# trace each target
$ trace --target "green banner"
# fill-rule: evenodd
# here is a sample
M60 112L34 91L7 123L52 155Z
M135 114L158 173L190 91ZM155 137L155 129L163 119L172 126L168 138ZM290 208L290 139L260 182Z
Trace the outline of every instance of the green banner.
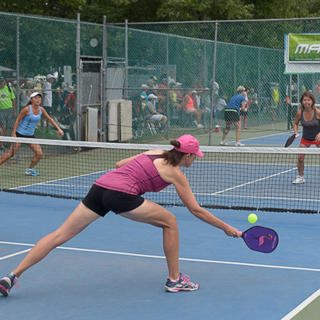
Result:
M312 63L316 62L320 62L320 34L304 34L288 33L288 62L308 62Z

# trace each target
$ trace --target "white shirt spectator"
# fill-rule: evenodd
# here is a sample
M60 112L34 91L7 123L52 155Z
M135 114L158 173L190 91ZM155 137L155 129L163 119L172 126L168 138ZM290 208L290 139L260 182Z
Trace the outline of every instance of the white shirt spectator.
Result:
M53 75L49 74L46 77L47 80L44 82L43 89L43 106L46 107L51 108L52 106L52 83L54 82L55 78Z
M52 86L50 82L46 81L44 84L43 89L43 106L48 107L52 107Z

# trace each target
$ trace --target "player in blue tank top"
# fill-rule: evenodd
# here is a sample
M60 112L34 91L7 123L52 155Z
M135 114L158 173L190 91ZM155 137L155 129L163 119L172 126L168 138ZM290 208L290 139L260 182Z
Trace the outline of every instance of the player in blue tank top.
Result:
M240 121L240 111L244 109L246 106L247 102L245 96L246 88L243 86L239 86L237 89L237 93L233 96L231 98L228 104L225 108L225 129L223 130L223 134L222 139L220 143L220 145L224 145L226 144L225 140L230 130L232 125L234 125L236 129L236 141L235 146L243 146L245 145L240 142L240 128L241 130Z
M41 105L42 101L42 96L39 92L35 92L30 95L30 103L21 110L15 122L13 129L12 136L17 137L30 138L34 138L34 133L37 126L43 116L55 127L59 135L63 136L64 133L58 125L49 115L46 111ZM28 175L35 176L39 175L37 171L34 168L43 156L42 147L38 144L28 144L33 151L34 155L28 168L26 169L25 174ZM11 146L9 150L3 154L0 158L0 166L16 154L22 143L16 143Z

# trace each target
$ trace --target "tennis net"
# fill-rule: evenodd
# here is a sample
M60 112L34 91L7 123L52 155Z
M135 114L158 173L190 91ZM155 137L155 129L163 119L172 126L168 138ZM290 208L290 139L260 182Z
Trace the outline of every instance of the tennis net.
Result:
M195 161L190 168L182 168L198 201L202 206L214 208L226 208L271 211L297 212L308 213L320 213L320 194L319 181L320 165L319 161L320 151L316 148L303 149L295 148L279 148L215 147L202 147L205 157ZM170 149L170 145L151 145L84 142L4 137L0 137L0 141L4 142L7 149L0 152L0 157L3 157L12 143L23 143L20 149L15 156L0 166L0 190L4 192L12 192L41 195L74 199L82 199L96 179L105 172L114 168L114 164L119 160L150 149ZM160 204L173 205L183 205L175 191L173 185L157 193L147 193L146 197ZM33 155L29 144L40 144L43 150L44 157L36 166L39 176L30 176L25 174L25 170L28 166ZM305 184L292 184L297 174L296 165L298 154L305 153Z

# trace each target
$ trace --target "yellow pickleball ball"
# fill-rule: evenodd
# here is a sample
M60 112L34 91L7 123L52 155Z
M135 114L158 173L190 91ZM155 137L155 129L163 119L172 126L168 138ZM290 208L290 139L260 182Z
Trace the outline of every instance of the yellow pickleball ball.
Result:
M248 216L248 222L252 224L256 223L258 219L257 215L253 213L250 213Z

